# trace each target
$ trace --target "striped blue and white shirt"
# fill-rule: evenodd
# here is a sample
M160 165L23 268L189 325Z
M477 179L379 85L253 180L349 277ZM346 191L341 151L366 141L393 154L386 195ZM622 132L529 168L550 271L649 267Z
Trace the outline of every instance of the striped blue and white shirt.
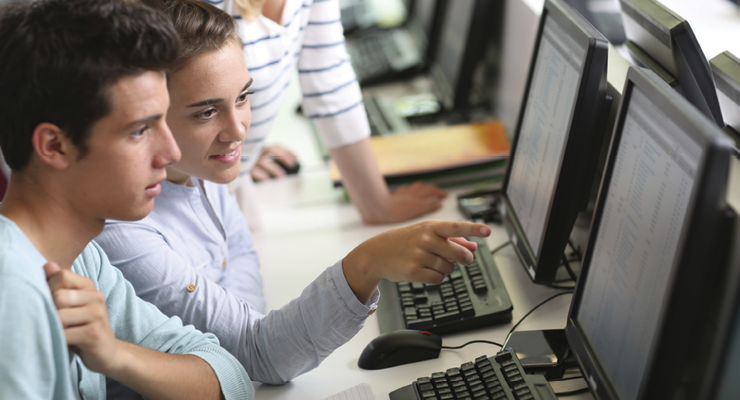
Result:
M252 118L251 126L246 136L242 153L242 175L247 173L255 164L286 93L296 66L303 95L303 108L305 115L311 118L325 145L331 149L358 142L368 136L370 132L359 86L346 51L338 0L286 0L279 24L261 15L253 21L248 21L240 16L238 7L230 0L206 0L236 17L243 43L247 65L254 82L252 89L255 93L251 96Z

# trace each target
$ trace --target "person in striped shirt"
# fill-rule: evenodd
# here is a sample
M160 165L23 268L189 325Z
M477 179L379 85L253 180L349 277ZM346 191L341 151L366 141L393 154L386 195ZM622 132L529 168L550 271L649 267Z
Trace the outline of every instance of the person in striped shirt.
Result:
M269 158L260 156L265 144L265 140L279 110L294 71L297 66L303 98L303 112L310 118L341 172L348 194L367 224L399 222L425 214L439 208L446 192L434 185L419 182L390 192L378 169L370 145L369 136L370 130L365 112L359 85L346 52L338 0L204 0L226 11L236 18L244 48L247 66L255 81L252 98L252 124L242 149L242 170L238 192L246 199L251 188L249 173L259 163L270 163ZM243 201L239 202L243 211L250 206ZM258 215L245 211L249 218L257 219ZM250 221L250 226L258 227L259 221Z

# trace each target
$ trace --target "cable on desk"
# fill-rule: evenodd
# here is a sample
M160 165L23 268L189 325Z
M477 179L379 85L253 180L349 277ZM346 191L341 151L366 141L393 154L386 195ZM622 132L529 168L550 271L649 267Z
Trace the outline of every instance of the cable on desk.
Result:
M560 296L567 294L571 294L574 292L571 290L558 293L548 298L540 303L534 307L521 318L510 330L507 337L511 335L515 330L523 321L525 319L537 309L541 306L553 299Z
M510 244L511 244L511 241L508 241L504 243L492 250L490 254L493 255L497 252L504 248Z
M449 346L441 346L442 349L460 349L470 344L477 343L482 343L495 345L501 348L503 348L504 347L500 344L496 342L484 340L473 340L458 346L453 346L455 347Z

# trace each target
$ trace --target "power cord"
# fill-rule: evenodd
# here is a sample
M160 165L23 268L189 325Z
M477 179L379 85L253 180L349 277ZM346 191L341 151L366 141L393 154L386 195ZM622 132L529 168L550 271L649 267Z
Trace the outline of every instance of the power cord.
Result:
M493 255L502 249L506 247L510 244L511 244L511 241L508 241L504 243L492 250L490 254Z
M460 349L470 344L477 343L482 343L495 345L501 348L503 348L504 347L500 344L496 342L484 340L474 340L463 344L459 346L443 346L440 348L445 349Z
M561 292L549 297L534 307L521 318L510 330L507 336L511 335L520 324L531 314L537 309L551 300L557 297L567 294L571 294L573 293L572 289L567 291Z

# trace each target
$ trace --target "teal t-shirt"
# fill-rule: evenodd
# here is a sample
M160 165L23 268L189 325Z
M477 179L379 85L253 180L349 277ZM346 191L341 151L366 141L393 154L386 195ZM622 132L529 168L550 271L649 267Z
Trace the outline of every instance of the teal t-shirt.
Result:
M46 261L15 223L0 215L0 336L3 351L0 360L0 399L103 399L106 395L105 377L87 369L76 354L68 352L64 332L49 290L43 268ZM117 338L149 348L175 354L193 354L207 361L218 377L224 396L228 399L253 399L254 392L250 379L236 359L220 347L214 335L201 333L189 325L184 327L178 317L168 318L152 305L136 297L133 289L116 268L112 267L104 253L96 243L90 242L72 265L73 272L91 279L105 296L111 325Z

